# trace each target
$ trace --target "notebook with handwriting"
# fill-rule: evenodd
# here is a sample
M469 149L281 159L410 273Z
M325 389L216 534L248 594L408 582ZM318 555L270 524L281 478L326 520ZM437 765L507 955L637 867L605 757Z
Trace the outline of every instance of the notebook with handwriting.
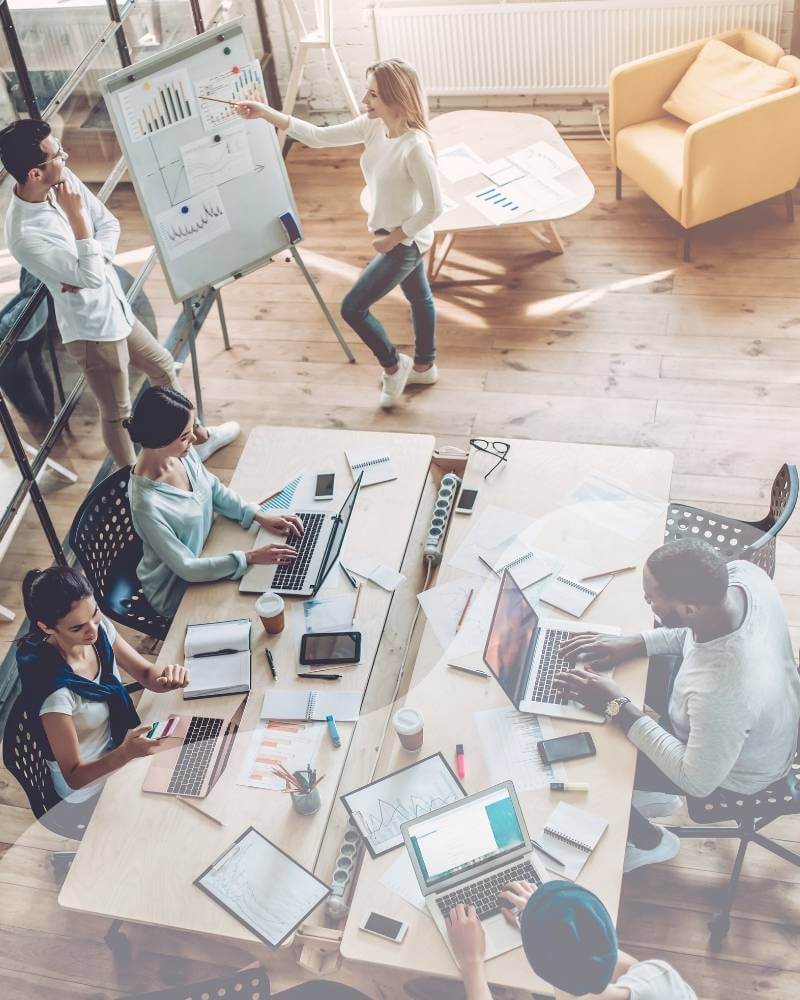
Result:
M350 466L354 481L363 472L362 487L390 481L397 479L397 472L391 457L386 451L373 449L348 449L345 454Z
M573 880L577 878L608 826L608 822L602 818L561 801L549 817L542 833L535 839L547 851L564 863L562 867L551 862L549 858L542 856L542 863L554 873Z
M581 617L595 599L613 579L614 573L587 580L583 577L593 572L592 567L578 562L568 562L546 587L540 596L541 600L575 617Z
M182 691L185 699L249 692L251 684L251 658L250 645L251 619L245 619L188 625L184 644L185 664L190 672L190 684Z
M357 721L360 713L361 693L357 691L328 691L305 689L295 691L289 690L268 691L264 698L260 714L261 718L279 720L325 721L328 715L333 715L336 721L347 722Z

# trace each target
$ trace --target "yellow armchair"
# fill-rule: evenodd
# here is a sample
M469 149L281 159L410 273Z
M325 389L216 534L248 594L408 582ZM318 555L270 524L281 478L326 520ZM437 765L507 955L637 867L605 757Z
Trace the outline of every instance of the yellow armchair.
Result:
M622 175L629 177L684 228L684 260L690 260L690 231L698 225L783 193L789 222L794 221L792 193L800 178L800 60L785 56L780 46L759 34L745 29L715 36L745 54L793 73L798 85L690 124L664 112L663 105L707 41L701 40L617 67L610 76L610 138L612 159L616 169L616 199L622 197Z

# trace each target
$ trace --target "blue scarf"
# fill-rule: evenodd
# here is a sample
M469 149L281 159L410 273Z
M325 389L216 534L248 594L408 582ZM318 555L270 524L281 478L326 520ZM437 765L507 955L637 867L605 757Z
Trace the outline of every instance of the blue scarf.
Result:
M46 642L44 637L38 634L27 635L19 644L16 656L23 696L31 712L37 720L42 704L51 694L61 688L67 688L81 697L91 701L106 701L109 709L111 736L115 747L123 741L128 731L139 724L140 720L129 694L123 684L114 674L114 652L102 623L95 646L100 662L100 677L95 681L77 675L62 657L57 647ZM52 754L48 746L48 755L52 760Z

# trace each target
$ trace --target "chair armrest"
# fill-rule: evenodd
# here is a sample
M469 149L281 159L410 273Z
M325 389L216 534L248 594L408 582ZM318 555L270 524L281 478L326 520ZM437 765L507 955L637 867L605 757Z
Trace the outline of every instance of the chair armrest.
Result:
M686 229L793 189L800 178L800 86L759 99L742 107L715 115L694 124L687 129L684 146L684 182L680 222Z

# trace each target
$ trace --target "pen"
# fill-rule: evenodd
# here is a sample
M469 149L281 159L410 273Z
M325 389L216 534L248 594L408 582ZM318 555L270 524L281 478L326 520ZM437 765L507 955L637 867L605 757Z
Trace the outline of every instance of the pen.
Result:
M344 565L339 561L339 566L343 573L346 577L353 588L356 588L357 586L356 580L354 578Z
M198 653L192 658L200 658L237 653L239 650L228 648L205 652Z
M270 650L267 647L265 650L268 664L270 671L272 675L273 679L277 681L277 676L274 659Z
M589 792L589 787L588 783L580 782L550 782L550 791L557 792Z
M331 740L335 748L341 747L341 738L337 728L334 716L331 714L326 715L326 721Z
M466 673L488 679L489 675L487 672L477 668L473 668L456 664L450 663L447 666L452 669Z
M339 674L326 674L304 673L297 673L297 678L307 679L333 681L341 679L343 675Z
M456 769L458 777L463 780L465 777L466 771L464 749L463 744L460 743L456 745L456 752L455 756L456 760Z
M537 841L533 840L532 844L535 849L543 855L558 865L563 868L566 867L565 863L560 859L541 846Z
M620 574L637 568L635 564L618 567L608 570L597 571L580 577L581 580L591 580L603 576Z
M355 601L353 610L352 621L352 625L355 625L356 619L356 615L362 589L362 583L359 583L357 587Z
M463 609L460 617L457 623L456 627L456 631L459 630L463 622L472 599L474 592L474 588L471 588L468 595Z

